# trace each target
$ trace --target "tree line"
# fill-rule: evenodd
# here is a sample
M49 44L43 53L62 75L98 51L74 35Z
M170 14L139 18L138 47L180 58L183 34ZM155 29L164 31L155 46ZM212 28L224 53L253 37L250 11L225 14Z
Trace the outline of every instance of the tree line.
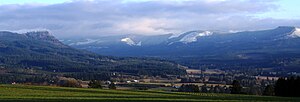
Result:
M294 97L300 97L300 77L290 77L286 78L282 77L277 80L276 83L272 85L272 84L264 86L257 87L257 89L262 88L261 95L271 96L275 96ZM178 91L183 92L194 92L213 93L223 93L240 94L244 94L257 93L255 92L250 92L252 91L246 88L248 87L243 87L238 80L234 80L229 88L225 86L223 87L217 86L212 86L208 87L207 85L200 86L192 84L185 85L183 84L178 90Z

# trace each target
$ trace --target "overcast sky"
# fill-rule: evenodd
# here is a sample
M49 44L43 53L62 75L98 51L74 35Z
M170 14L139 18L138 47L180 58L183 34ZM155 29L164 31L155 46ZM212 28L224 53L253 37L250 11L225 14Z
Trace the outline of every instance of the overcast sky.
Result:
M233 31L256 30L274 28L278 26L300 26L300 13L298 13L300 0L0 0L0 30L13 30L40 29L48 29L57 37L61 38L91 36L117 35L122 34L139 34L150 35L174 33L180 33L193 30Z

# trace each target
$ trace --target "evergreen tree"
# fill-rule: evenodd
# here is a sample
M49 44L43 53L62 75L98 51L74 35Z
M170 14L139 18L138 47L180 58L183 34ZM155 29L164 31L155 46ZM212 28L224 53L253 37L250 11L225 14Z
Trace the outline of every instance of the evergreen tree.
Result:
M285 86L286 83L286 80L283 78L279 78L276 83L275 86L275 95L278 96L284 96L286 84Z
M201 92L205 93L209 92L208 91L206 84L202 86L201 87Z
M264 95L271 96L275 95L274 88L272 85L267 85L267 86L264 91L263 94Z
M242 87L239 82L240 81L234 80L232 84L231 90L231 94L241 94L242 88Z
M300 77L291 77L287 78L279 78L276 83L275 86L275 95L278 96L294 97L300 97L300 87L299 89L300 83Z
M221 93L221 87L218 85L214 87L214 93Z
M214 93L214 88L212 84L209 89L209 93Z

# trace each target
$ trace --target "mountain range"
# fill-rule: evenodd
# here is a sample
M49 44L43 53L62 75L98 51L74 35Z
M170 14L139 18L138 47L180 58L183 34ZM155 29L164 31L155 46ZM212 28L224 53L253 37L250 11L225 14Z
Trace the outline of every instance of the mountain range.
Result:
M251 31L246 31L230 33L206 31L191 31L177 35L171 34L149 36L141 35L127 35L86 38L78 39L65 39L61 41L70 46L81 49L85 49L103 55L145 57L157 57L175 61L179 63L190 67L197 68L205 66L209 66L215 68L237 68L244 67L249 68L256 67L279 67L288 69L293 66L293 71L299 71L295 66L299 64L300 52L300 28L287 26L281 26L274 29Z

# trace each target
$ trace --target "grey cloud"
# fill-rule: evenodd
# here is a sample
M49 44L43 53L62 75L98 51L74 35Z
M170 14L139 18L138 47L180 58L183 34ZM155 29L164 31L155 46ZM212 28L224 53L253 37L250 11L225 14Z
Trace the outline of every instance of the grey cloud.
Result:
M262 28L268 28L283 25L299 25L299 20L281 20L269 18L265 19L259 19L252 16L253 15L266 12L277 9L277 5L274 5L274 0L229 0L214 2L210 0L193 0L180 2L170 1L156 1L134 2L129 2L125 3L120 0L96 0L92 1L82 0L76 0L76 1L59 4L49 5L4 5L0 6L0 29L8 29L13 30L28 29L43 28L51 30L57 37L69 37L76 36L80 37L87 36L118 34L126 34L130 33L139 34L155 34L178 33L190 30L200 29L213 30L248 30Z

